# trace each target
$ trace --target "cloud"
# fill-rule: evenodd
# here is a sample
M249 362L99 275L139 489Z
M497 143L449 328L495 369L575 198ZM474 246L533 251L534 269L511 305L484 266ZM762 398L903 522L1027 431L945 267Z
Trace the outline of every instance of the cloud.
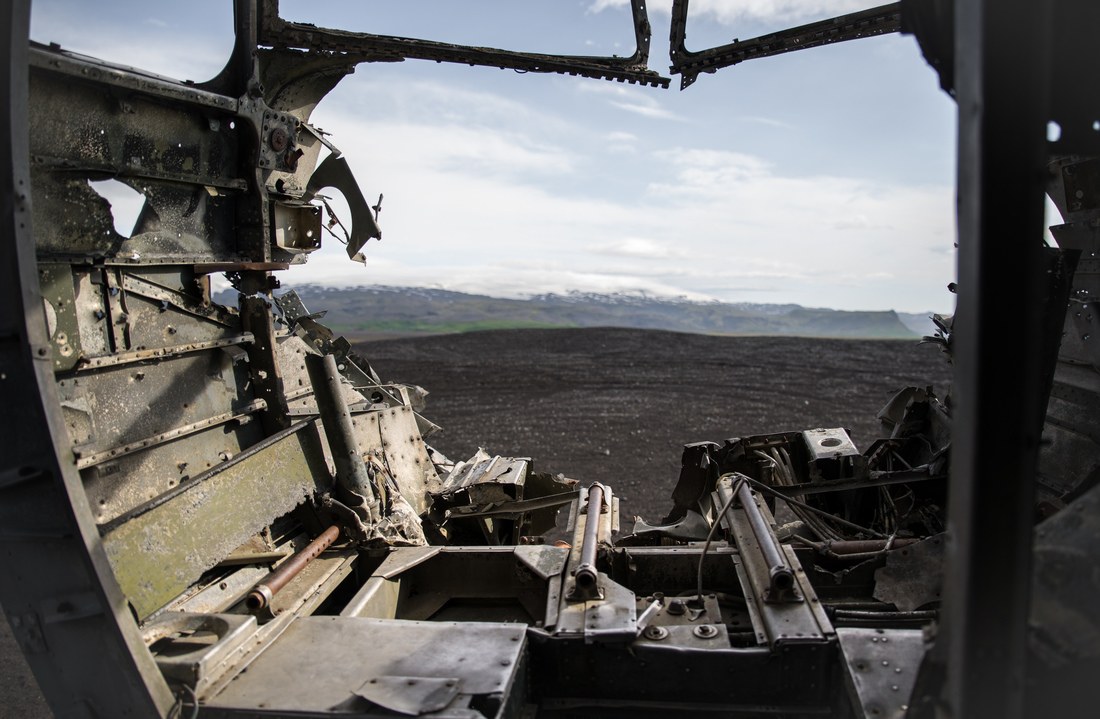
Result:
M893 228L888 224L877 224L872 222L866 215L860 214L854 214L835 219L831 222L831 226L835 229L842 230L888 230Z
M668 94L656 94L648 91L644 88L607 83L583 83L575 86L579 92L603 96L607 103L614 107L645 117L653 119L676 120L683 120L683 118L665 107L660 98L667 100Z
M696 19L705 17L724 25L730 25L740 22L751 21L785 23L826 18L866 9L871 5L865 0L738 0L734 2L727 0L693 0L690 6L690 17ZM610 9L629 8L629 0L592 0L586 12L597 13ZM668 15L671 11L671 2L650 5L652 12Z
M639 138L632 133L619 131L615 131L605 134L603 138L605 141L604 147L609 152L617 154L636 154L638 150L637 145Z
M795 129L795 126L787 122L772 118L761 116L740 116L736 118L738 121L756 124L779 129L791 130Z
M385 137L387 143L396 143L406 149L406 160L426 170L435 171L457 170L482 175L557 174L573 171L576 159L570 151L543 143L522 133L499 131L488 132L474 128L451 125L434 125L385 122L374 124L374 137Z
M931 305L928 289L942 287L952 276L951 256L932 253L927 248L951 244L953 197L950 186L913 187L867 178L799 174L752 153L709 146L650 149L639 133L615 129L594 135L560 117L513 105L509 98L422 83L388 83L374 95L375 82L353 79L343 100L320 106L317 119L347 155L367 197L385 191L384 242L368 244L366 269L351 264L332 241L287 281L424 285L504 296L573 290L611 292L642 290L657 295L741 301L741 294L766 292L777 301L852 309ZM596 95L619 100L619 88L612 86ZM456 118L438 118L441 104L448 106ZM496 107L503 114L495 119L477 108ZM594 185L590 175L596 167L600 178ZM637 192L623 192L627 181Z
M819 299L802 303L844 307L846 300L860 294L893 297L924 287L942 286L952 275L950 256L929 253L929 247L950 247L952 240L952 194L950 186L911 186L872 182L859 178L822 175L800 176L782 173L774 165L748 154L701 149L669 149L654 154L669 166L669 178L651 183L646 194L669 217L677 218L676 237L701 248L693 254L705 256L707 247L716 259L709 265L719 272L730 271L744 277L749 268L790 276L786 292L791 298L816 294Z
M96 3L58 4L35 3L32 11L31 38L41 42L55 42L68 50L175 78L203 81L213 77L224 67L233 47L232 7L218 3L202 7L204 23L197 25L190 19L195 9L185 4L158 4L158 17L118 16L106 11Z
M683 119L674 113L660 106L658 102L644 98L640 98L635 101L611 101L610 104L623 110L645 117L653 119L659 119L676 120Z
M593 1L587 10L588 13L598 13L608 9L614 8L629 7L629 0L593 0Z
M724 195L733 183L763 178L770 175L770 164L760 158L748 154L722 150L677 148L655 151L654 156L675 169L676 183L653 183L650 187L651 194L666 196L687 195L693 197Z
M337 104L343 109L360 113L366 117L381 117L394 122L404 122L459 125L482 128L497 128L503 126L522 127L535 134L575 130L577 125L564 118L535 110L530 103L522 102L502 94L429 80L384 77L370 78L364 74L347 77L340 86L354 88L354 92L338 90L320 106L325 109Z
M662 260L688 257L687 253L682 249L649 239L636 237L629 237L624 239L594 247L591 251L598 254L616 257L624 257L653 260Z
M691 5L691 13L696 17L708 16L721 24L728 25L743 21L780 22L792 22L831 17L866 9L871 5L865 0L739 0L733 3L726 0L694 0ZM657 6L663 10L664 6Z

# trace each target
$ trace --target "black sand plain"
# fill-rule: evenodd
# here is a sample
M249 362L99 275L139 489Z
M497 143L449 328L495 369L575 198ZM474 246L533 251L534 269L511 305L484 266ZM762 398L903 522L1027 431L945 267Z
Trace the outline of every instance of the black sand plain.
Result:
M453 460L467 459L481 446L492 455L533 457L535 470L563 474L587 484L600 480L619 494L624 524L634 513L658 521L670 507L668 499L678 476L682 446L692 442L822 427L847 427L861 450L880 434L876 414L897 390L906 386L933 387L940 396L946 395L952 369L937 346L904 340L811 339L794 337L716 336L633 329L590 328L492 331L366 342L356 346L384 380L421 385L430 392L423 415L444 428L427 441Z

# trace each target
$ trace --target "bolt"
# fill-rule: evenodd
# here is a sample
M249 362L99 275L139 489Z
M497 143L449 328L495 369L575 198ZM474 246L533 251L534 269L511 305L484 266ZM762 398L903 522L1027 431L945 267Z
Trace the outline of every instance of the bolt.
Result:
M700 625L694 628L693 633L697 638L704 639L711 639L717 636L718 632L717 628L712 625Z
M283 128L280 127L273 130L270 135L269 140L271 148L277 152L282 152L286 149L288 142L288 136L286 132Z

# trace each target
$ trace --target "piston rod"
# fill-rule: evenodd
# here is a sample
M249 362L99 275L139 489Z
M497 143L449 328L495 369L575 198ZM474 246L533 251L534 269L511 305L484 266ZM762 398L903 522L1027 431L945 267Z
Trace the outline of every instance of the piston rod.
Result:
M335 357L329 353L321 356L306 354L305 362L336 471L337 480L345 491L362 505L352 507L364 523L371 524L379 519L379 498L364 461L359 451L350 413L344 397L342 378ZM342 497L342 502L348 503L348 497Z
M781 596L792 589L794 585L794 576L784 559L778 543L762 514L747 483L742 482L737 489L738 500L748 520L768 570L770 582L770 590L775 594Z
M313 560L334 543L340 534L340 528L336 525L331 525L302 550L293 555L256 585L246 598L246 605L250 611L261 611L269 606L275 594L279 591L296 576Z
M587 592L593 590L596 586L598 577L596 567L596 561L600 516L604 500L604 487L599 484L594 484L589 490L584 534L580 554L580 560L575 573L575 579L578 590Z

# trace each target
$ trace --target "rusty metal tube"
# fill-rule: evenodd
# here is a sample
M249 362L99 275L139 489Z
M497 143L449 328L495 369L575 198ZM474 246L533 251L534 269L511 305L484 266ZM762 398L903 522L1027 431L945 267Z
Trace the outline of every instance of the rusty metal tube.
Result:
M293 555L256 585L246 598L246 606L252 611L259 611L269 606L273 596L306 567L314 559L334 543L340 534L340 528L336 525L331 525L302 550Z
M891 549L906 547L921 540L915 538L895 538L892 542L888 539L860 540L834 540L813 544L822 551L830 551L838 555L845 555L882 552L886 550L888 544Z
M600 516L604 499L603 485L595 484L589 489L585 528L580 554L580 560L575 573L575 580L578 587L587 591L596 586L598 577L596 567L596 561Z
M359 453L350 413L343 394L342 379L334 356L329 354L321 356L306 354L305 361L327 440L332 453L338 480L346 489L376 506L377 498L363 458Z
M738 499L748 519L769 572L771 591L782 595L794 587L794 577L784 558L778 542L760 511L748 485L742 482L737 491Z

